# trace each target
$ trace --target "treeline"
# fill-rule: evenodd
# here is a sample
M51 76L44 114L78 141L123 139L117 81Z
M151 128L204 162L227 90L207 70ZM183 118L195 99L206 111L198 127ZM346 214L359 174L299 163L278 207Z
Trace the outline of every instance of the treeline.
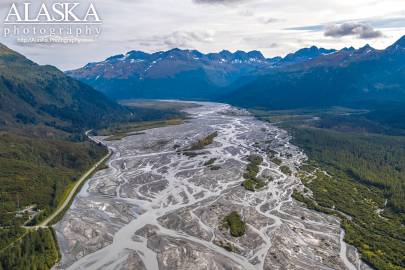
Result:
M37 223L51 213L67 195L69 190L80 175L107 153L105 147L89 142L84 133L85 130L106 127L117 123L156 119L181 114L177 111L139 108L128 108L108 99L99 92L86 85L67 76L62 72L51 66L39 66L21 55L0 44L0 234L1 246L16 242L16 244L2 252L0 268L5 269L48 269L57 259L55 255L56 246L50 230L31 231L21 239L21 232L11 229L23 225L29 218L28 214L17 211L35 205L42 213L30 221L30 225Z
M51 269L54 264L58 261L60 257L54 233L51 229L39 229L26 232L21 239L18 239L7 247L0 251L0 270L46 270Z
M310 165L302 168L303 171L307 171L314 176L307 177L300 175L302 181L313 193L314 202L296 194L296 198L305 202L310 208L330 214L336 212L342 220L342 225L346 232L345 241L359 249L362 259L377 269L392 270L405 269L405 222L404 205L405 201L404 190L405 148L405 138L379 135L347 133L330 130L310 128L295 128L294 133L294 143L303 148L309 157ZM311 173L314 168L319 168L327 172L331 177L320 171ZM348 214L352 219L347 218L338 213Z
M398 137L379 135L366 134L366 135L359 134L335 132L327 130L302 129L295 135L295 142L306 150L310 157L323 163L334 167L344 172L354 180L364 184L373 186L381 190L384 194L388 201L387 206L393 212L401 216L401 220L405 223L405 137Z
M8 226L12 224L17 210L24 208L26 206L35 204L39 209L47 211L48 213L58 205L63 197L67 187L78 179L83 171L92 166L92 164L106 154L106 148L91 142L79 143L75 143L67 141L21 137L14 134L2 133L0 138L0 226Z
M19 226L11 226L7 228L2 228L0 231L0 250L2 250L6 248L9 245L16 239L24 234L25 230Z

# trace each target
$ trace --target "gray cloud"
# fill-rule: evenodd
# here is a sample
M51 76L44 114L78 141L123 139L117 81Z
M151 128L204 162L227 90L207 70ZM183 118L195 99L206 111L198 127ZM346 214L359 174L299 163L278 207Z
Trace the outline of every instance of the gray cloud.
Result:
M381 37L383 36L382 32L374 29L371 25L362 23L349 22L347 23L330 25L326 25L324 35L330 37L356 36L359 38L364 39L369 39Z
M308 25L293 27L283 28L286 30L309 31L314 32L319 32L324 30L326 25L340 24L349 23L357 23L369 25L373 27L384 28L405 28L405 14L401 16L395 15L392 17L377 17L360 20L352 21L331 21L327 23L321 24L312 25Z
M269 24L273 23L282 22L283 20L278 18L268 17L270 18L262 17L260 19L259 17L259 22L263 23L264 24Z
M176 31L171 34L164 37L163 40L164 44L165 44L170 47L190 47L193 43L194 42L200 42L202 43L211 42L213 38L213 33L206 31L208 32L196 32L180 31Z
M280 45L279 44L274 42L275 43L271 43L269 46L269 48L278 48Z
M144 38L136 39L128 39L127 42L141 45L143 47L147 47L153 51L174 48L174 47L183 48L195 48L196 44L205 44L213 42L215 32L206 30L208 31L175 31L171 33L162 35L155 35Z

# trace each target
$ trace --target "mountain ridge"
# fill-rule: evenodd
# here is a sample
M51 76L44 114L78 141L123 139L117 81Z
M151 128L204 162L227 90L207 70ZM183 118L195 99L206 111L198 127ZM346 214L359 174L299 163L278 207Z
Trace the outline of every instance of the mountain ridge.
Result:
M66 131L71 131L100 126L113 119L131 118L131 111L110 100L98 91L85 84L67 76L55 67L47 65L42 66L35 63L18 53L1 44L0 45L0 112L1 116L0 127L6 129L15 127L14 131L26 125L41 125Z
M247 52L239 51L232 52L225 50L215 53L204 54L195 50L183 50L176 48L165 52L145 53L138 51L131 51L124 55L113 56L101 62L88 64L83 68L67 72L68 75L87 83L114 99L129 98L158 98L187 99L221 101L244 107L280 108L293 108L317 106L353 106L373 109L387 103L405 102L405 84L403 80L404 71L402 67L405 60L405 35L383 50L375 49L368 44L359 48L347 47L339 50L319 48L315 46L301 49L284 57L266 58L258 51Z
M350 106L374 109L378 109L382 104L405 103L405 70L404 66L405 60L405 50L403 50L404 36L399 41L383 50L377 50L368 45L357 49L345 49L302 62L297 63L275 69L267 70L257 74L246 83L239 83L230 94L224 95L221 99L239 106L254 106L275 109L286 109L319 106Z
M135 50L109 57L101 62L89 63L82 68L66 72L66 74L89 84L112 98L118 99L135 97L142 98L176 98L209 99L217 95L220 90L225 89L241 77L256 72L261 69L282 63L282 57L265 58L261 52L256 50L246 52L239 50L232 52L225 50L215 53L202 53L196 50L184 50L176 48L170 50L151 53L147 53ZM335 51L314 47L303 49L287 56L285 63L290 64L310 58L314 58ZM194 89L191 93L188 89Z

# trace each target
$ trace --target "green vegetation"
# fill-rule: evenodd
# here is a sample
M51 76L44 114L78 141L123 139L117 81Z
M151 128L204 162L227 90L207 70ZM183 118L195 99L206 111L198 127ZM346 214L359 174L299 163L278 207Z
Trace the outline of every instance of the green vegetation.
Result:
M292 172L290 168L288 166L284 165L282 166L280 166L280 171L284 174L291 176Z
M178 125L183 123L183 119L179 118L174 118L172 119L163 120L155 121L146 121L142 122L124 123L118 124L115 126L97 131L94 133L100 136L110 136L106 140L112 141L115 140L119 140L131 135L136 135L143 134L142 131L149 129L156 128L173 125Z
M26 206L35 204L39 209L43 210L43 218L59 205L63 199L67 187L73 183L80 177L81 173L91 167L95 161L99 159L106 154L106 149L99 145L89 142L79 143L57 140L23 137L8 133L2 133L0 136L0 203L0 226L10 226L17 222L15 218L17 210L21 209Z
M219 246L223 248L229 252L236 252L237 250L237 249L232 243L225 240L224 241L220 240L219 241L215 241L214 243Z
M28 220L28 215L16 212L27 206L34 205L40 211L27 225L37 225L56 209L66 197L69 187L73 186L76 180L80 177L81 173L91 167L94 162L106 154L106 150L103 146L90 142L72 142L64 140L37 138L29 138L4 132L0 136L0 234L0 266L4 269L50 269L58 259L58 248L51 229L27 230L19 227Z
M318 211L338 216L342 221L342 227L346 230L345 241L357 247L361 253L364 260L378 269L403 269L404 257L402 251L405 247L404 241L405 237L405 230L398 219L391 219L381 216L377 210L384 208L384 200L381 191L374 187L371 187L355 182L343 172L339 171L335 171L329 176L311 166L305 166L300 173L300 178L305 185L313 191L313 198L304 195L295 191L293 197L298 200L306 203L309 208ZM328 174L332 171L328 169Z
M305 113L308 111L304 110L290 110L274 111L270 111L255 109L251 109L250 111L257 117L264 121L267 121L273 123L287 122L300 121L308 120L312 118L312 115Z
M282 164L282 160L278 159L280 158L273 157L271 160L273 163L280 166Z
M204 155L206 153L202 152L197 152L189 151L185 151L181 153L185 154L184 155L190 158L192 158L200 155Z
M214 166L210 166L210 170L214 171L217 170L221 169L221 166L217 165L212 165Z
M218 158L212 158L210 159L204 163L204 166L210 166L214 164L217 159Z
M205 154L204 152L198 151L203 149L207 146L213 143L216 136L217 138L218 134L216 131L198 140L192 144L189 148L182 150L178 149L176 152L181 153L190 158L196 157L196 156ZM208 165L205 166L209 166L209 163Z
M86 85L67 76L62 72L51 66L39 66L21 55L0 44L0 241L0 269L49 269L58 260L57 247L52 231L48 229L28 230L21 227L24 223L35 225L47 218L64 200L79 177L97 161L107 153L104 147L89 141L84 134L85 130L109 126L113 123L125 123L132 127L134 122L184 118L184 114L174 108L160 109L134 106L130 108L122 106L108 99L99 92ZM21 211L30 205L30 211Z
M377 269L405 269L405 251L404 202L404 177L401 173L405 168L405 138L379 135L344 133L329 130L311 129L295 130L295 143L303 147L308 154L312 161L313 165L327 171L331 178L322 172L317 171L312 178L305 174L301 175L302 182L312 190L314 201L306 197L302 198L296 195L296 199L303 201L311 208L328 213L336 213L332 209L351 216L351 220L342 215L338 215L342 220L342 225L346 232L345 241L357 247L361 253L363 259ZM311 166L306 166L306 170L311 172Z
M246 168L246 170L243 176L246 180L242 183L243 187L247 190L254 191L264 187L267 184L261 179L257 179L257 173L258 175L260 169L259 168L260 165L263 161L262 157L257 155L251 155L247 158L249 162Z
M210 168L211 171L212 169L212 171L221 169L222 168L218 165L214 165L214 164L217 159L218 158L212 158L210 159L204 163L204 166L206 166Z
M309 162L302 167L298 175L306 187L303 193L294 190L293 197L297 200L303 202L311 209L340 217L342 226L346 230L345 241L357 247L361 254L363 260L376 269L393 270L405 269L405 166L405 137L392 135L401 135L405 134L404 130L399 129L398 121L392 121L395 125L385 119L390 115L343 108L332 108L315 110L296 110L271 112L261 111L258 115L259 119L268 120L273 116L289 115L279 125L290 130L293 135L293 143L303 148L309 158ZM312 196L309 196L308 188L312 191ZM289 117L301 115L304 117ZM374 122L373 117L379 120ZM284 119L280 116L277 120Z
M43 229L41 228L37 230L30 230L23 233L15 242L0 250L0 269L15 270L47 269L50 269L55 263L59 261L60 256L56 241L56 237L52 229ZM3 236L4 231L0 232L0 237ZM18 231L22 229L14 229Z
M137 120L136 110L132 111L106 98L103 94L84 84L67 76L61 71L54 67L37 65L23 56L0 44L0 127L21 135L28 134L33 137L53 137L62 135L75 137L85 129L105 126L117 121L124 121Z
M205 148L207 146L213 143L214 139L218 136L218 132L216 131L212 133L192 144L190 148L186 151L192 151L201 150Z
M307 208L320 212L332 215L335 215L340 217L337 213L339 212L337 212L328 208L320 206L318 203L311 198L307 196L304 195L296 190L295 189L292 195L292 197L296 200L305 203L307 206Z
M11 245L14 241L20 237L25 233L25 229L22 228L18 226L9 226L11 227L4 228L0 230L0 251L4 250L6 248Z
M382 197L381 201L387 200L387 207L383 214L390 218L397 217L405 224L405 173L405 137L398 137L368 134L364 135L360 134L344 133L327 130L313 129L302 129L295 133L295 142L302 147L309 155L314 160L320 163L329 172L337 171L343 173L355 182L380 191Z
M106 162L111 155L111 153L109 153L109 154L102 158L106 160L106 161L97 166L95 170L88 176L87 176L85 180L80 183L73 196L70 200L65 208L57 215L50 220L48 224L53 225L60 221L63 217L67 210L69 209L73 202L75 197L81 190L81 189L89 178L90 178L99 171L109 168ZM74 185L70 185L65 191L65 195L62 201L65 201L70 193L71 193L73 188L74 188ZM37 224L39 223L34 223Z
M245 180L242 184L245 189L251 191L255 191L255 182L253 180L249 179L248 179L246 180Z
M178 112L182 110L201 106L195 103L176 101L164 101L160 100L158 101L154 100L150 100L144 99L146 100L124 100L120 101L121 104L130 107L138 108L149 109L164 111L172 111L177 113Z
M233 211L228 215L224 218L223 223L224 227L230 230L230 234L234 237L240 237L244 235L246 231L246 226L245 222L241 219L241 217L239 213L235 211Z

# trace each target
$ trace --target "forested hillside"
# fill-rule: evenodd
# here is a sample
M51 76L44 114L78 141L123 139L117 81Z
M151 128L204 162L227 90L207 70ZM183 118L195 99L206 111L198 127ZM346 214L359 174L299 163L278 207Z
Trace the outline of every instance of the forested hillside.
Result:
M50 269L59 258L57 245L51 228L44 228L39 230L27 229L21 225L36 225L52 213L61 203L77 179L97 161L108 152L103 146L91 142L84 134L86 130L105 127L117 123L171 118L180 116L177 111L148 108L124 107L108 99L104 95L88 86L65 75L55 67L38 65L23 56L0 44L0 240L0 269L14 270L33 269Z
M127 109L108 99L100 93L88 86L64 75L61 71L51 66L39 66L21 55L0 44L0 128L16 131L22 128L26 130L35 126L48 127L67 132L76 132L85 128L105 125L116 119L131 119L131 112ZM44 135L37 128L35 134L40 136Z
M359 249L363 260L376 269L405 269L404 243L405 237L405 138L402 130L392 126L373 121L367 112L341 108L332 108L319 110L297 110L265 112L254 111L262 119L276 122L289 130L293 136L293 143L302 148L310 159L298 175L308 190L301 193L295 192L294 198L307 204L310 208L338 216L342 221L342 225L346 232L345 241Z
M315 173L316 177L310 178L303 176L301 179L306 186L313 191L313 197L317 204L327 209L328 214L333 209L349 215L352 219L341 216L342 225L346 232L345 240L358 248L364 260L377 269L405 269L405 257L403 252L405 248L405 183L404 179L405 161L405 138L379 135L359 134L350 134L328 130L310 129L301 129L294 132L294 142L303 148L310 158L310 164L328 172L330 178L321 173ZM313 171L307 167L308 172ZM308 203L305 198L303 201Z

